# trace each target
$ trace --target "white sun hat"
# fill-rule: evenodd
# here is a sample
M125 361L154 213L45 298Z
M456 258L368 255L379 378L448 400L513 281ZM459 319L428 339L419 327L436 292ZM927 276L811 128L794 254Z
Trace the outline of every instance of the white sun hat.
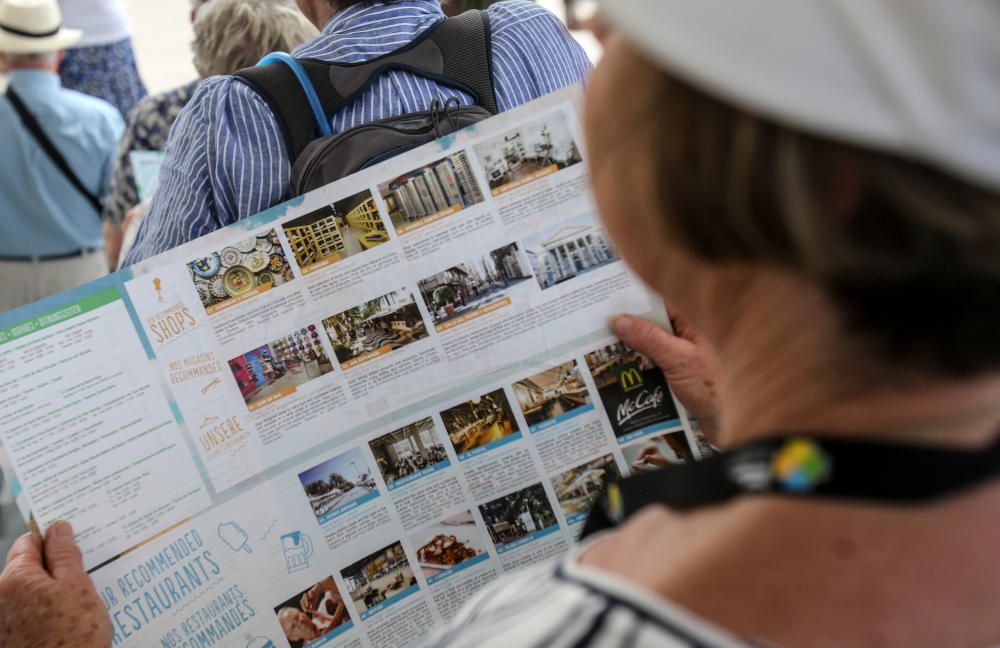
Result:
M82 31L62 27L62 15L56 0L0 0L0 52L15 54L27 54L53 52L70 46L78 42L82 36Z
M647 56L673 74L737 106L812 133L920 159L980 185L1000 190L1000 3L996 0L602 0L603 15Z

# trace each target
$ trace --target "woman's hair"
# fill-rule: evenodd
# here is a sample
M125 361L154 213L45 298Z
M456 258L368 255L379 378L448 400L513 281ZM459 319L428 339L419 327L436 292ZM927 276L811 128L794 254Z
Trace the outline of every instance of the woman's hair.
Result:
M718 263L743 262L779 267L805 277L822 287L841 309L853 335L879 360L919 371L964 377L1000 369L1000 192L979 187L926 164L808 134L743 111L657 71L652 91L641 93L640 113L626 118L647 120L653 133L630 141L649 142L655 171L655 201L672 237L701 258Z
M292 0L211 0L198 9L193 28L195 37L192 46L195 68L202 77L230 73L255 64L266 54L277 51L288 52L317 34L316 29L297 8Z

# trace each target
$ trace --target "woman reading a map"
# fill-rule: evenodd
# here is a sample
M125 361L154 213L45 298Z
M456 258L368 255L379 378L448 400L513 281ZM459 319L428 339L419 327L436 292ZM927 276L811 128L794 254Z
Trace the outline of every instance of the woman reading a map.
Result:
M669 0L605 0L605 16L618 30L588 88L586 128L593 189L608 231L625 261L671 305L676 335L629 315L612 323L617 335L663 367L673 388L723 451L718 457L636 474L609 488L592 511L583 545L562 559L489 584L429 646L984 646L1000 641L1000 517L1000 253L1000 10L989 0L897 3ZM25 537L15 546L0 581L0 641L5 646L110 646L110 623L83 567L68 524L50 527L43 554Z

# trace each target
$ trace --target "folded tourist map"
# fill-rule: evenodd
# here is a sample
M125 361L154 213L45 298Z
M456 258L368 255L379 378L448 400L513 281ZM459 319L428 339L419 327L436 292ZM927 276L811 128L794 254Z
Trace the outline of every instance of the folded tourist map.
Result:
M414 643L451 618L469 597L504 574L560 556L572 548L592 502L606 483L636 471L699 458L700 448L688 417L653 364L609 335L608 317L625 311L665 320L663 309L622 263L597 217L590 195L579 116L581 90L573 87L478 124L73 291L0 315L0 436L18 504L43 529L60 518L73 522L86 562L114 624L116 647L292 646L399 647Z

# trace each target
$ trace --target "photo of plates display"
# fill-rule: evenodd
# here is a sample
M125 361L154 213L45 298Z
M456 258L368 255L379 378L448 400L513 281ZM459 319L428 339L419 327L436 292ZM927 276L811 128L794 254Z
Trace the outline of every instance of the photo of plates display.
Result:
M244 253L250 253L256 249L257 241L257 237L250 237L250 238L242 240L236 243L235 247L239 252Z
M259 272L267 268L271 259L265 252L259 251L255 251L245 256L245 264L251 272Z
M242 253L234 247L227 247L222 250L220 254L223 267L231 267L239 264L242 258Z
M251 236L233 243L203 258L188 262L187 267L200 299L206 308L213 306L223 301L249 293L258 286L269 288L286 283L294 278L291 267L285 257L276 232L272 230L260 236Z
M243 266L233 266L226 271L223 278L225 291L231 297L239 296L248 292L254 288L255 284L253 275L249 269Z
M190 267L196 276L205 279L213 278L219 271L221 267L221 261L219 253L213 253L207 257L192 262Z

